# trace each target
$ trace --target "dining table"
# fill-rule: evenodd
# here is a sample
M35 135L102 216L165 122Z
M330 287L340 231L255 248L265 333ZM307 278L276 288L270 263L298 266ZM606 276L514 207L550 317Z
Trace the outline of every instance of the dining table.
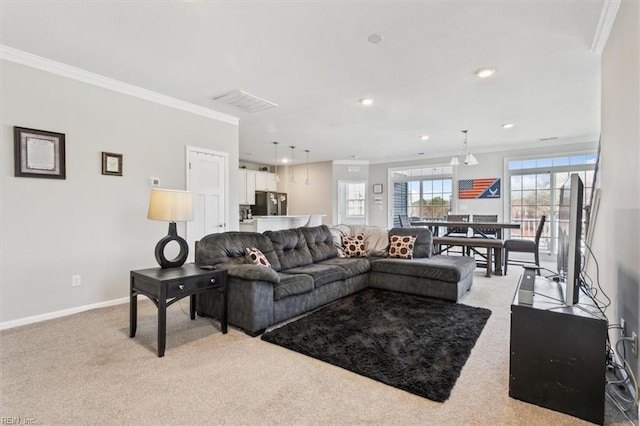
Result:
M496 229L496 239L503 239L503 229L520 229L521 225L519 223L503 222L472 222L456 221L434 220L417 220L415 221L411 221L411 225L414 226L429 227L432 232L433 236L439 236L439 230L441 227L470 228L474 230L476 235L480 235L482 237L489 237L481 231L484 229Z
M501 244L497 247L492 248L487 246L487 254L478 253L474 246L480 247L485 245L481 243L477 245L478 239L491 239L497 242L503 243L503 229L520 229L520 223L502 222L482 222L431 220L417 220L411 221L411 225L417 227L428 227L431 231L436 245L442 243L445 245L457 245L475 252L484 257L487 262L487 276L491 276L491 257L489 251L493 249L497 253L494 257L495 265L495 273L501 276L503 270L502 259L504 259L504 250ZM450 238L451 241L446 242L442 237L438 238L439 234L440 228L471 228L473 231L473 237L466 237ZM483 232L489 229L495 230L495 237L487 235ZM436 253L444 251L438 247ZM448 237L445 232L444 237Z

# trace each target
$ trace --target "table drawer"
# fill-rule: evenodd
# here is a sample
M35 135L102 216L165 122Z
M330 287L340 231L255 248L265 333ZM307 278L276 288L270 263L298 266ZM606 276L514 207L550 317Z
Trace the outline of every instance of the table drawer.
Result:
M175 281L171 282L167 285L167 298L177 297L207 288L213 288L219 284L218 280L213 276L201 278Z

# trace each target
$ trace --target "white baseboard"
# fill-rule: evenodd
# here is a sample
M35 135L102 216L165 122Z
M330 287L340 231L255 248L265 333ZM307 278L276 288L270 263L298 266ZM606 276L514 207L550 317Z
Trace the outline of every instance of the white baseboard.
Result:
M102 302L52 312L0 323L0 330L3 330L34 323L75 314L78 313L93 309L107 307L121 304L129 302L130 298L128 297L117 299Z

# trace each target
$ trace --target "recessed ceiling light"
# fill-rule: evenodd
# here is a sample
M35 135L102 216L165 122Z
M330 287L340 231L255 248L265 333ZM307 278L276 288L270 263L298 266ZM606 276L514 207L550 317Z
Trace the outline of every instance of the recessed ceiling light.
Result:
M486 78L492 76L496 71L496 69L492 68L480 68L482 69L478 69L475 73L476 76L480 78Z
M282 161L282 163L288 163L289 159L288 161L288 158L283 158Z
M377 34L373 34L368 37L368 42L372 44L376 44L380 43L383 39L383 38L381 35Z
M427 135L424 135L420 136L420 139L424 141L428 140L429 138L429 136Z
M363 98L358 101L363 105L368 106L369 106L373 104L374 103L374 99L370 98Z
M514 124L512 123L506 123L501 126L505 129L509 129L514 127Z

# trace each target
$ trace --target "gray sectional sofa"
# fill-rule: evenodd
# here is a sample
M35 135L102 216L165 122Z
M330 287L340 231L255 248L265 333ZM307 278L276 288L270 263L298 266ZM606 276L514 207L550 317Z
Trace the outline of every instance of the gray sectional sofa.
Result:
M277 231L268 231L263 234L250 232L229 232L208 235L196 243L195 262L200 265L211 265L228 271L228 322L253 336L261 334L266 328L368 287L372 287L457 301L471 288L475 261L472 257L432 255L432 236L427 228L393 228L387 235L416 235L413 260L374 256L353 258L340 256L340 251L335 242L336 233L325 225ZM218 292L199 294L196 311L201 315L217 317L221 311L222 298ZM257 247L265 256L272 267L246 263L245 248ZM383 254L378 251L371 254Z

